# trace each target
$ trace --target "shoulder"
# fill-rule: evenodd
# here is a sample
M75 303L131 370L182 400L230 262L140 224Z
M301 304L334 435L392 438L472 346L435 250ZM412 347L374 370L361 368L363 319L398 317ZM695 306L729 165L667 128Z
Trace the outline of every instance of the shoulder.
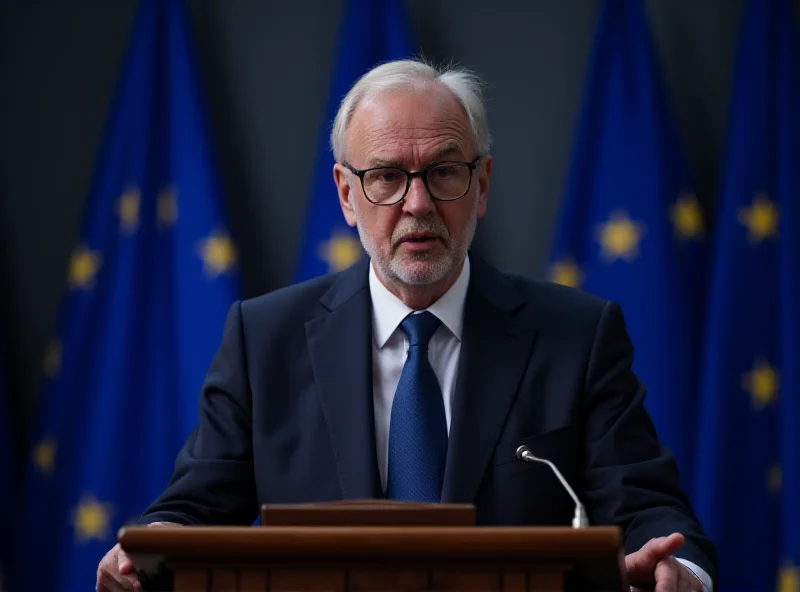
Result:
M243 301L241 306L243 322L271 326L286 324L294 326L299 322L304 322L324 314L346 302L356 295L363 294L364 289L368 289L368 269L369 261L365 258L345 270L313 278L278 289L251 299Z
M328 290L339 274L335 273L317 277L282 287L260 295L242 301L242 307L250 312L274 309L289 308L295 307L309 301L318 301L323 294Z
M619 306L612 301L576 288L564 286L546 280L530 278L485 264L487 266L475 279L482 284L483 293L502 293L513 294L520 305L514 315L521 320L532 324L541 330L574 330L594 333L598 326L605 317L619 313Z
M621 306L616 302L573 287L569 287L543 280L532 280L509 274L509 279L524 297L525 305L519 312L520 320L524 319L526 325L534 327L544 342L560 350L565 349L571 352L580 352L591 358L601 352L608 354L612 352L627 356L631 355L633 347Z
M509 278L518 290L525 296L528 303L547 311L548 315L572 316L596 318L612 302L608 300L576 288L565 286L544 280L530 279L508 273Z
M333 284L341 273L335 273L314 278L298 283L283 287L267 293L241 301L242 315L245 321L276 320L300 316L305 317L312 317L320 306L320 300Z

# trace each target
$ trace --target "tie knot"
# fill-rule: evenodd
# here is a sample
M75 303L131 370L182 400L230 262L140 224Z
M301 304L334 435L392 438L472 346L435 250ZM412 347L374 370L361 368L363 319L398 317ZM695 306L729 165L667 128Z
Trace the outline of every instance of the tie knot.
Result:
M410 346L427 346L431 338L441 324L440 320L430 312L427 311L419 314L412 314L406 317L401 323L400 328L408 337Z

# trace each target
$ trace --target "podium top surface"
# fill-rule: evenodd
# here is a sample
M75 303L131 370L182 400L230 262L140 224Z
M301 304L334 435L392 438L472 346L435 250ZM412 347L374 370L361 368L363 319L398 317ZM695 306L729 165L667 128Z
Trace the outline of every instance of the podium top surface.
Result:
M266 526L256 527L155 527L133 526L120 529L117 540L128 554L161 554L176 557L214 556L242 559L248 557L297 558L319 553L343 559L362 557L418 558L422 555L432 559L451 557L483 559L525 560L552 558L616 557L622 550L622 533L617 527L593 527L582 529L563 527L343 527Z

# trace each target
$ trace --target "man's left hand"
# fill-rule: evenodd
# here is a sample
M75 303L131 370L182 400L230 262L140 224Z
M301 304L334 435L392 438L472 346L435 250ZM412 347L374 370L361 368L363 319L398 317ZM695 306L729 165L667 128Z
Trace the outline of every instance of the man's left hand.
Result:
M679 562L673 555L684 543L684 536L678 533L674 533L666 537L661 537L652 539L636 552L630 554L625 557L625 566L629 583L636 589L649 590L657 592L703 592L703 586L699 579L687 568Z

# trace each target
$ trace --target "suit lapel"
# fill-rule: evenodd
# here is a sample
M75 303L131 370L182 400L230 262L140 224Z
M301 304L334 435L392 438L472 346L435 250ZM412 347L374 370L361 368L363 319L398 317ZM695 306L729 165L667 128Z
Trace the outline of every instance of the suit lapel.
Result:
M373 409L371 347L372 340L371 305L367 277L368 262L361 261L341 275L322 298L321 303L327 312L306 323L306 335L314 375L335 456L344 499L368 499L382 496L377 463Z
M472 503L514 400L535 340L535 331L516 322L513 314L523 306L525 301L508 279L475 257L471 256L472 273L465 308L462 347L452 413L448 452L442 494L442 503Z

